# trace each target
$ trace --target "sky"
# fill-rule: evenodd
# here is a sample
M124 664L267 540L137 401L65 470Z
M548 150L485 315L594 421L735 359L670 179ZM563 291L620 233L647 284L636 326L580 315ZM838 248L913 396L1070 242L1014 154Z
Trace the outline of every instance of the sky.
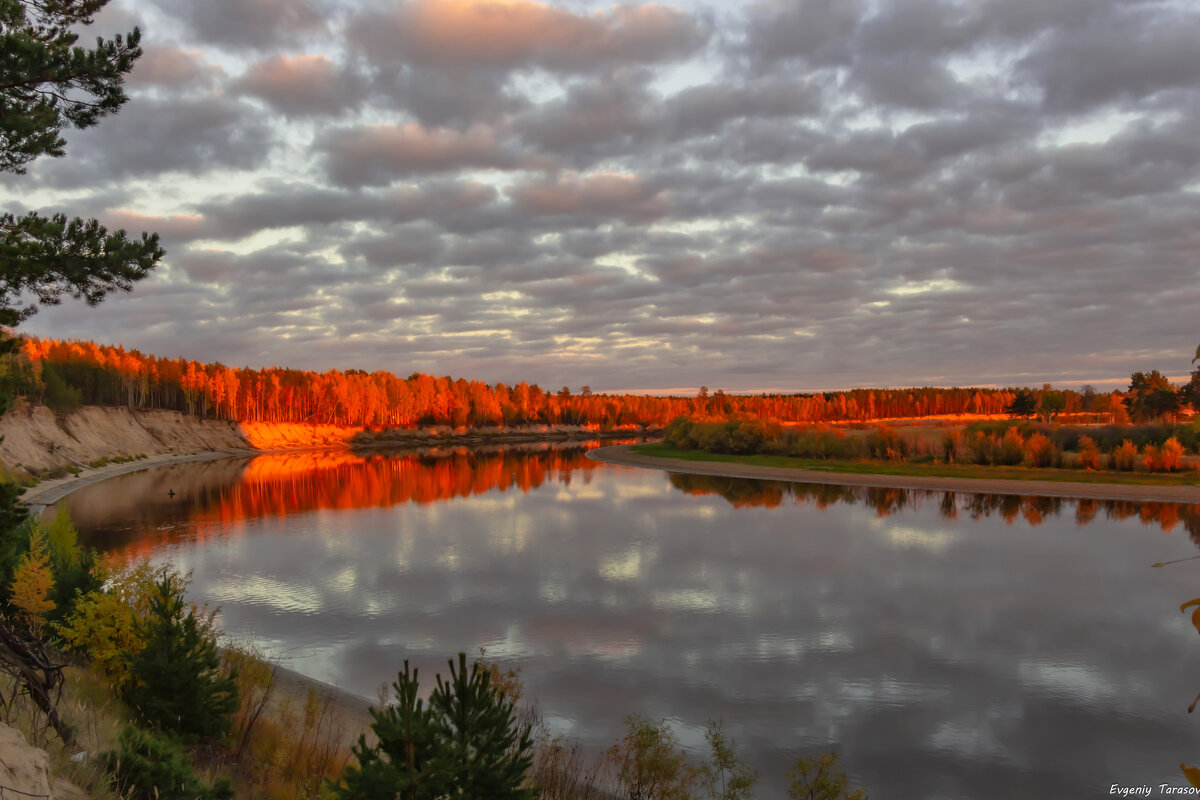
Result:
M168 254L151 279L93 309L74 301L43 310L21 328L42 337L81 338L234 366L387 370L608 391L803 390L912 385L1122 385L1134 369L1186 375L1200 330L1200 4L1149 0L817 0L665 4L490 0L112 0L84 38L142 28L144 55L128 78L129 103L95 128L67 133L67 154L0 181L6 208L93 216L113 228L157 231Z

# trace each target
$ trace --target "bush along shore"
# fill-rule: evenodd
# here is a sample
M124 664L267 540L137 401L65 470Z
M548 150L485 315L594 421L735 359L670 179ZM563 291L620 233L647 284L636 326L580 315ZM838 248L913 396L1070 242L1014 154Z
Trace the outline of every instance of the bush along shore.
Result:
M278 664L246 644L220 641L212 610L187 601L188 576L170 566L108 562L79 545L72 521L61 509L50 521L21 518L0 543L0 640L3 644L4 718L50 752L54 772L74 783L75 796L161 800L226 800L230 798L431 799L451 796L476 799L705 798L753 798L757 777L719 720L708 726L706 753L686 753L666 723L631 714L625 735L601 755L586 756L579 743L551 734L522 687L518 673L461 653L432 681L433 693L421 699L421 677L405 662L391 689L368 714L346 712L342 696L311 683L301 691L282 691ZM800 753L788 777L791 798L866 798L865 790L853 789L833 752Z
M1011 472L987 471L993 467L1019 467L1038 471L1038 478L1053 479L1053 471L1067 471L1066 479L1086 480L1100 476L1118 481L1138 473L1137 479L1148 475L1175 476L1174 482L1200 482L1195 456L1200 439L1200 422L1186 425L1054 426L1026 421L991 421L974 423L958 429L898 429L883 425L855 430L820 425L797 428L754 419L707 421L681 417L672 420L664 430L663 447L643 450L648 454L663 456L694 451L721 456L773 456L773 465L859 465L859 471L872 472L872 465L891 474L934 474L1012 478ZM947 466L961 467L958 471L945 471Z

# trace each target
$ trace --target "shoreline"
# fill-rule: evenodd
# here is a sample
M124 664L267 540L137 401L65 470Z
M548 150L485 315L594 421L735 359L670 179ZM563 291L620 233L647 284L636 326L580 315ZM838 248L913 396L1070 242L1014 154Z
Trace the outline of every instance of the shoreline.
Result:
M96 468L81 468L80 472L72 475L41 481L21 494L19 502L29 508L31 515L38 516L62 499L79 489L115 477L147 469L191 462L210 461L231 458L250 457L270 452L250 449L225 449L182 454L165 454L150 456L144 459Z
M1008 480L993 478L963 478L932 476L897 476L882 474L838 473L802 468L770 467L729 462L698 462L648 456L634 452L631 445L613 445L589 451L587 457L600 462L626 467L655 469L667 472L792 482L993 494L1020 495L1143 502L1175 502L1200 503L1200 488L1189 486L1164 486L1092 483L1071 483L1031 480Z
M274 686L270 706L278 716L281 704L287 702L294 711L303 710L309 692L314 691L328 699L332 728L339 733L338 739L348 749L357 743L360 735L366 735L369 742L374 740L370 710L377 702L322 680L308 676L276 662L274 669Z
M281 703L288 702L293 710L303 709L309 691L314 690L328 698L333 724L341 729L341 741L348 748L357 743L360 734L370 734L372 700L343 688L275 662L275 683L270 707L278 713ZM245 458L277 452L293 452L285 450L224 449L194 453L157 455L136 461L95 468L85 468L78 474L41 482L24 493L19 501L28 507L32 516L37 517L76 490L115 477L143 470L185 463L211 461L233 458ZM295 451L326 450L330 447L295 448Z

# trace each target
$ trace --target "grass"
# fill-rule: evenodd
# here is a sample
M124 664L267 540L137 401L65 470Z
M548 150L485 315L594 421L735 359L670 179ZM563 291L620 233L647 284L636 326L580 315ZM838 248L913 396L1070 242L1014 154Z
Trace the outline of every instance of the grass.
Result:
M952 463L925 463L852 460L821 460L786 456L717 454L701 450L680 450L661 443L632 445L633 452L650 457L709 463L728 463L775 468L802 469L839 474L859 474L1004 480L1097 484L1118 484L1164 486L1200 486L1200 473L1195 470L1173 473L1136 473L1105 471L1088 471L1075 469L992 466Z

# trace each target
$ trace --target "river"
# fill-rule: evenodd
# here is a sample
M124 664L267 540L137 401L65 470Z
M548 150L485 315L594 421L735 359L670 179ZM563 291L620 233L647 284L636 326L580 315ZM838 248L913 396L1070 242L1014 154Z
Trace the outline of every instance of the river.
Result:
M460 649L516 669L554 731L577 738L594 754L618 740L630 713L667 721L689 752L701 753L705 724L719 718L760 773L760 798L784 796L786 771L799 755L835 749L856 784L868 787L872 798L1100 797L1114 786L1181 784L1178 764L1200 760L1200 722L1185 712L1200 686L1198 636L1178 605L1200 593L1200 562L1153 568L1154 563L1197 556L1200 508L1175 504L1087 501L798 484L680 475L601 464L586 458L585 447L536 447L390 454L304 453L179 465L122 476L78 491L66 501L87 541L128 559L168 560L192 573L192 597L220 609L219 623L231 636L251 638L297 671L372 699L407 657L430 679Z

